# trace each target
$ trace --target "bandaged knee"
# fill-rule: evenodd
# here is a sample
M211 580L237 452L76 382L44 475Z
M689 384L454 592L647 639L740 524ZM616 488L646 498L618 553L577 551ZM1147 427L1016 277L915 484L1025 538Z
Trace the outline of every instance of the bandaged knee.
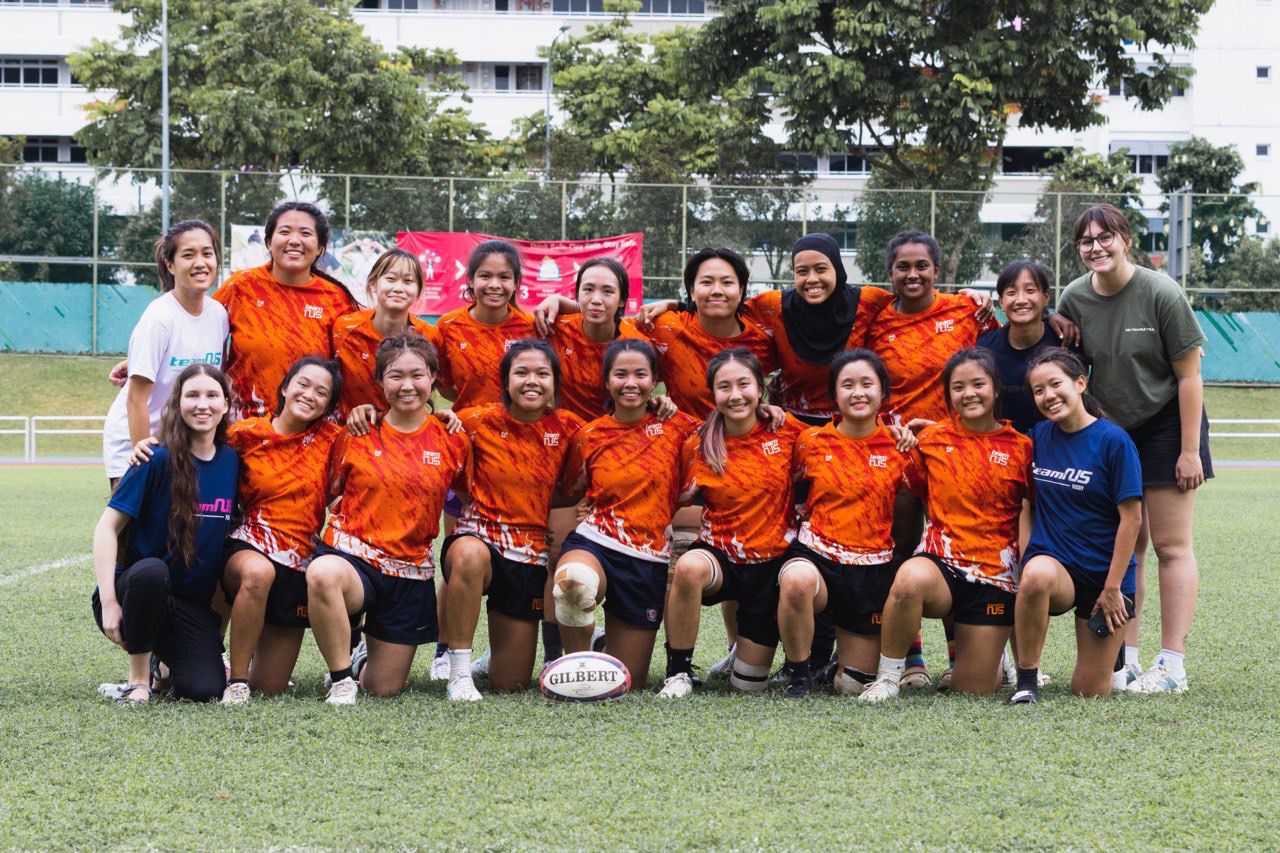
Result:
M833 681L833 689L837 694L857 696L862 693L874 677L848 667L840 667ZM855 677L855 673L862 676L865 680Z
M554 577L553 591L556 619L562 625L569 627L586 627L595 623L595 615L591 608L595 606L599 583L599 577L591 566L578 562L570 562L557 567Z
M732 669L729 681L731 686L740 691L748 693L761 693L766 689L768 681L769 667L746 664L739 659L735 658L732 665Z

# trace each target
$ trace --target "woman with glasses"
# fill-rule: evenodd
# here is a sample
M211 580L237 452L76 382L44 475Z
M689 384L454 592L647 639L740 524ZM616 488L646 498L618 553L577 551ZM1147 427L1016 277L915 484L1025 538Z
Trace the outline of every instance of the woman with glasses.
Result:
M1117 672L1115 688L1138 693L1182 692L1188 688L1183 658L1194 615L1198 588L1198 569L1191 539L1196 488L1213 476L1200 365L1205 337L1183 292L1174 281L1162 273L1136 265L1129 256L1133 236L1123 212L1108 203L1087 208L1075 224L1074 239L1087 272L1071 283L1060 298L1059 311L1081 327L1083 352L1092 364L1091 389L1113 420L1126 429L1138 449L1143 479L1143 533L1137 542L1137 604L1142 605L1144 548L1148 535L1156 551L1161 598L1161 650L1150 669L1139 672L1137 618L1129 622L1122 669Z

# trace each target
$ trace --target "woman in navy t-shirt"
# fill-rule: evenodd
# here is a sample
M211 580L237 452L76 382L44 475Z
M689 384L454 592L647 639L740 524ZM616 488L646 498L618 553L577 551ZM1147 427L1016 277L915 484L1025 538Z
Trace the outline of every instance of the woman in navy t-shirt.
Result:
M225 686L220 621L210 604L221 574L223 549L236 497L238 458L224 442L231 395L228 381L218 368L198 362L181 371L161 418L158 446L150 459L126 471L94 531L93 554L98 587L93 594L94 616L106 637L129 652L130 675L117 700L122 704L140 704L151 700L150 667L152 655L169 667L171 688L177 697L206 702L220 697Z
M1033 530L1025 552L1015 610L1015 632L1019 682L1011 703L1037 702L1039 664L1051 615L1061 615L1075 607L1078 659L1070 688L1081 697L1110 694L1114 665L1123 640L1122 626L1134 615L1135 565L1134 548L1141 522L1142 473L1136 447L1124 429L1101 417L1101 410L1086 392L1087 372L1079 357L1062 348L1052 348L1032 359L1027 380L1035 403L1046 419L1032 428L1035 493ZM1102 638L1088 627L1088 619L1100 609L1108 635Z

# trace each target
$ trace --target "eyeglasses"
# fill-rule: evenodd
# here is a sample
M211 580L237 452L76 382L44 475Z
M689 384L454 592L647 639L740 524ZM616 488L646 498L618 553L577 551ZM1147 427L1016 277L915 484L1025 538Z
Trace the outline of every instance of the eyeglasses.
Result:
M1115 238L1115 234L1109 231L1100 233L1096 237L1087 236L1080 238L1077 242L1078 248L1082 251L1088 251L1092 250L1095 244L1103 248L1107 248L1111 246Z

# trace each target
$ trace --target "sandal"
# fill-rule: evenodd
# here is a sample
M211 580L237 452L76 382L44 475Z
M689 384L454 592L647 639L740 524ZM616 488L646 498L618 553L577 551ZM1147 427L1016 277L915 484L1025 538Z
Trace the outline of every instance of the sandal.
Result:
M131 706L147 704L152 700L153 694L153 690L149 685L141 684L130 684L124 686L121 691L119 696L115 699L115 703L120 706ZM135 698L134 693L140 690L145 691L145 698Z

